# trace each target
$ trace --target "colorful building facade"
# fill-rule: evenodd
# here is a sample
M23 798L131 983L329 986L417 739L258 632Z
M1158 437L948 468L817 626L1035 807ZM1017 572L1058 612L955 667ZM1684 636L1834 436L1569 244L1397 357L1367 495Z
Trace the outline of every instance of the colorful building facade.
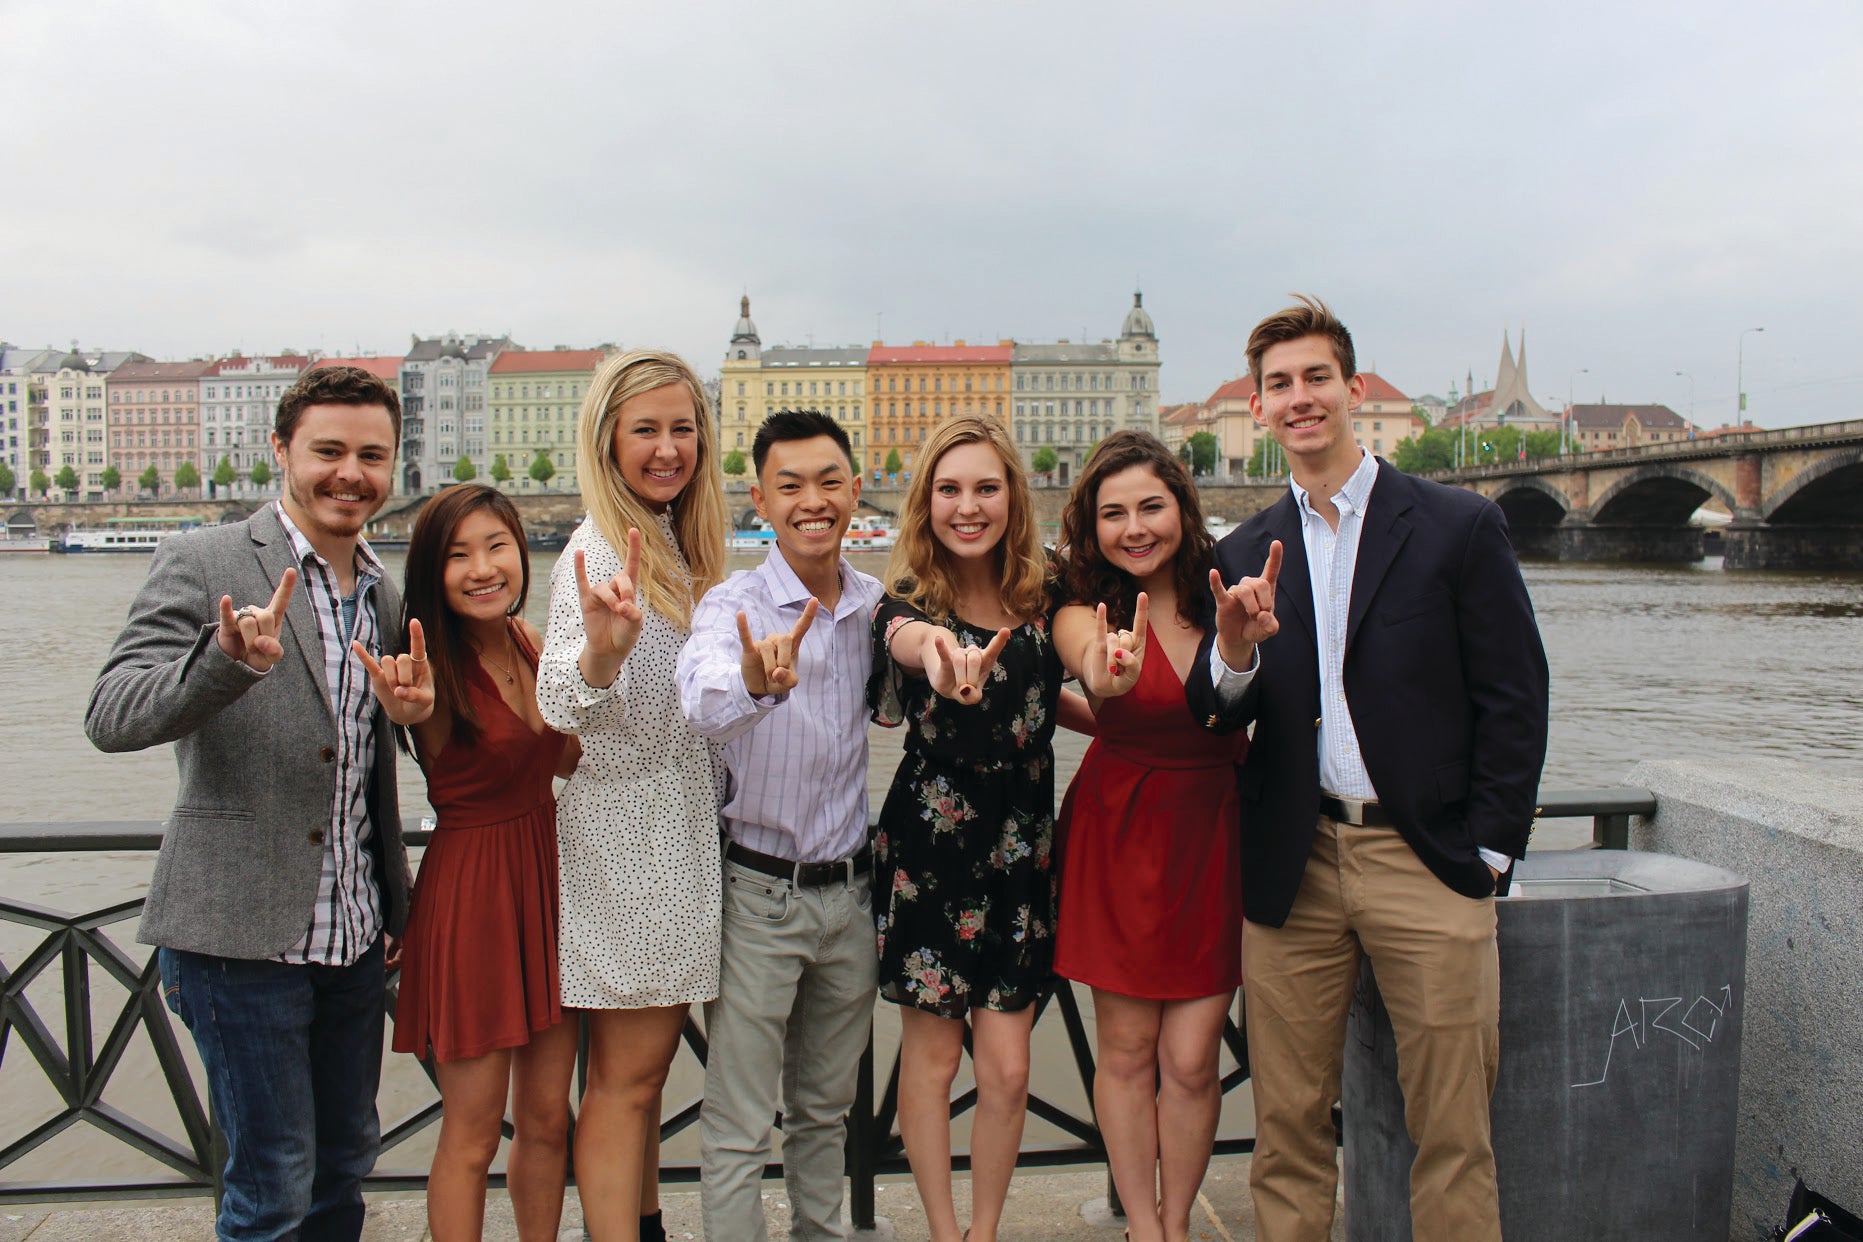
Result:
M992 345L971 345L961 339L947 346L918 341L909 346L887 346L876 341L867 354L867 379L869 390L868 439L862 466L876 482L891 482L888 461L895 452L899 459L898 482L909 481L918 459L918 449L935 425L954 414L981 414L1008 419L1014 342L1004 340Z
M493 462L503 455L512 478L501 486L514 491L576 491L577 485L576 430L578 412L594 372L609 352L607 348L588 349L502 350L491 363L487 379L487 450ZM529 473L540 455L548 459L555 471L547 481L538 481Z
M112 371L106 381L106 424L110 456L120 475L120 491L132 494L143 491L142 478L151 469L155 470L157 496L175 492L175 472L184 462L202 471L200 405L201 381L214 365L206 360L181 362L128 362Z

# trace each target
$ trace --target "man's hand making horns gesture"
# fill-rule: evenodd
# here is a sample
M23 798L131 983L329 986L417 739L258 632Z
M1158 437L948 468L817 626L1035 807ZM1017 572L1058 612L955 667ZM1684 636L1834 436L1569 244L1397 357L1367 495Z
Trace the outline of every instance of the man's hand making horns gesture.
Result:
M792 630L769 635L760 640L753 637L747 614L740 610L736 616L742 650L741 667L747 691L755 698L785 692L795 687L798 681L796 667L803 639L820 609L819 601L812 596L805 606L798 622Z
M288 604L294 592L299 571L289 567L282 574L272 597L265 606L248 605L235 609L230 596L223 595L218 604L219 624L216 637L220 647L230 658L244 663L257 673L267 672L283 655L282 643L278 636Z
M1278 540L1271 543L1265 567L1259 577L1245 577L1232 586L1224 588L1220 571L1211 569L1210 584L1217 611L1218 653L1223 663L1233 670L1246 671L1253 662L1255 646L1278 632L1278 620L1274 613L1275 594L1283 556L1283 544Z

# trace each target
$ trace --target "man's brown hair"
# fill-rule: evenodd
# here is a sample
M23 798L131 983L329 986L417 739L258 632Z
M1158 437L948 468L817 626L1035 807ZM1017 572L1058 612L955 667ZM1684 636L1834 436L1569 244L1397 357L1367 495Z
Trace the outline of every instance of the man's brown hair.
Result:
M1267 350L1275 345L1313 335L1321 335L1329 340L1342 373L1341 380L1349 380L1357 373L1354 348L1350 332L1320 299L1297 294L1295 304L1259 322L1248 337L1246 353L1250 374L1259 390L1263 380L1262 360Z
M289 444L304 410L315 405L384 406L389 414L397 449L401 430L402 414L399 396L395 388L370 372L353 366L335 365L306 371L281 397L275 419L274 431L282 443Z

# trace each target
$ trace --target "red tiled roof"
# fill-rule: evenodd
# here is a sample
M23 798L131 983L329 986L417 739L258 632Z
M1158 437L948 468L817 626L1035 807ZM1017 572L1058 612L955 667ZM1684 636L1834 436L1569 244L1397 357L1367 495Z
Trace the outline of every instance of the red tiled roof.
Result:
M572 350L506 350L501 352L491 368L491 374L514 374L552 372L593 372L605 356L601 349Z
M397 380L402 358L398 356L372 356L353 358L324 357L320 359L306 370L342 365L359 368L385 381L393 382Z
M229 370L243 367L255 362L260 363L271 369L304 369L313 361L307 356L297 355L255 356L251 357L236 355L216 360L204 374L210 376L225 374Z
M1187 425L1198 421L1206 408L1200 404L1192 402L1165 406L1160 409L1160 424Z
M129 381L149 381L197 379L211 372L215 364L206 361L195 360L180 362L132 362L124 364L109 374L108 382L114 384Z
M1620 427L1630 415L1635 415L1641 426L1651 429L1682 429L1685 425L1684 420L1664 405L1577 404L1572 407L1571 418L1577 427L1606 429Z
M1012 361L1013 345L964 345L871 346L868 356L868 365L909 364L1006 364Z
M1211 396L1205 404L1212 405L1223 400L1234 400L1246 402L1256 391L1256 385L1252 376L1245 375L1221 385Z
M1365 399L1385 401L1410 401L1408 397L1374 372L1360 372L1366 387Z

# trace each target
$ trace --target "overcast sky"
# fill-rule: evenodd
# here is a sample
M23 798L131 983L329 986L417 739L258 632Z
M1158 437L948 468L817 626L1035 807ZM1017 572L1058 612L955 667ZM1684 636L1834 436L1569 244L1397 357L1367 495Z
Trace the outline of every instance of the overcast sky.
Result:
M610 342L673 347L715 372L746 290L765 345L1113 337L1138 286L1160 334L1163 398L1196 401L1241 371L1247 331L1295 290L1324 296L1355 331L1361 362L1412 395L1492 384L1503 334L1526 332L1531 388L1542 401L1663 402L1710 427L1732 419L1741 329L1751 417L1768 426L1863 417L1863 15L1855 0L1796 3L1305 5L1128 3L446 4L0 1L0 340L138 349L160 358L296 349L404 353L412 332L505 331L530 348Z

